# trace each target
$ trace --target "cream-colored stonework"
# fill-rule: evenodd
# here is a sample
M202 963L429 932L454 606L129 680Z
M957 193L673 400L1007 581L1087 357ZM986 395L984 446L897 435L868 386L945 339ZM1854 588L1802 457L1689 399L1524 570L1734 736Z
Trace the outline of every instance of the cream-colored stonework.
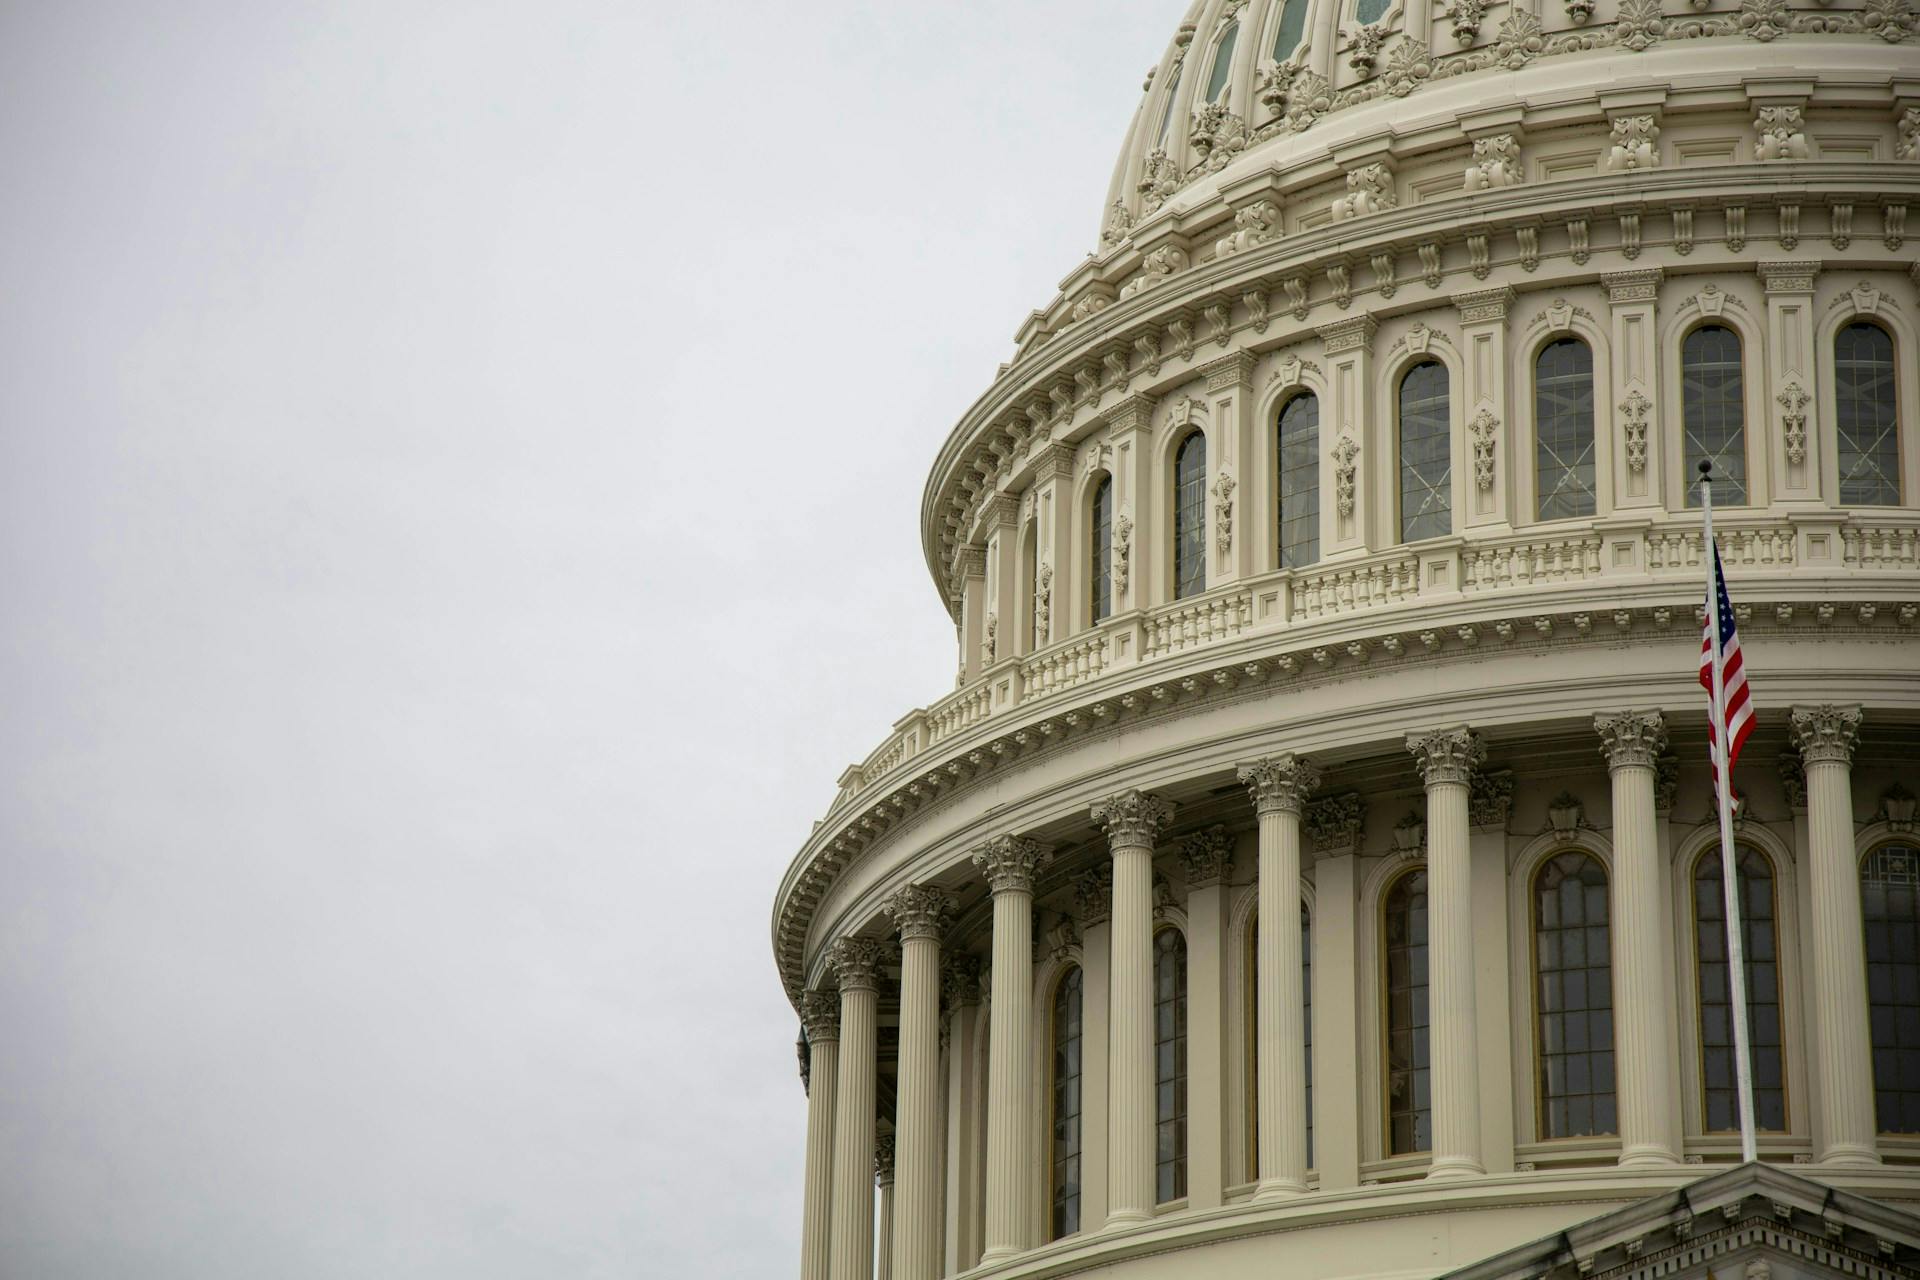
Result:
M853 766L777 890L772 936L781 978L812 1033L804 1277L851 1277L882 1257L896 1280L950 1276L1436 1276L1669 1191L1739 1156L1737 1135L1709 1131L1695 944L1694 868L1716 844L1697 663L1703 567L1681 354L1702 325L1737 337L1747 495L1715 510L1761 724L1740 764L1738 838L1773 869L1785 1129L1760 1135L1762 1159L1877 1202L1920 1202L1920 1135L1877 1132L1858 874L1863 855L1912 836L1920 731L1920 276L1904 219L1920 195L1920 30L1910 0L1548 0L1512 3L1353 0L1201 0L1151 74L1104 203L1097 248L1018 332L1016 354L939 450L923 498L925 556L956 627L956 685ZM1609 917L1615 1133L1545 1139L1536 997L1536 883L1549 861L1576 849L1604 870ZM1396 1154L1390 1142L1385 903L1404 872L1426 869L1432 1089L1428 1146ZM1849 505L1842 496L1836 335L1876 324L1893 345L1897 502ZM1536 360L1567 337L1592 356L1592 514L1542 519ZM1153 947L1170 927L1187 947L1185 1194L1158 1195ZM1445 533L1402 538L1401 380L1426 361L1445 372ZM1082 991L1078 1227L1053 1240L1054 998L1071 973ZM1277 422L1299 395L1317 398L1317 557L1283 564ZM1181 593L1175 575L1176 458L1197 435L1206 457L1189 497L1204 586ZM864 1149L891 1137L890 1239L876 1249ZM1109 615L1095 621L1094 491L1106 482ZM1254 929L1304 902L1311 967L1291 926Z

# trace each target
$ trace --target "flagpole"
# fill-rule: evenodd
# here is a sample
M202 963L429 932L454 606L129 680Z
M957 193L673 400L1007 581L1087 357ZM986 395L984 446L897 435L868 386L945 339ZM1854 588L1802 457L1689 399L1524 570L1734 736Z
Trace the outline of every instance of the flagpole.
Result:
M1733 838L1731 776L1726 764L1729 744L1725 716L1722 636L1720 627L1718 558L1712 530L1711 461L1704 458L1699 465L1704 531L1703 542L1707 576L1706 614L1711 642L1711 718L1714 730L1711 750L1715 774L1724 904L1724 918L1733 1026L1741 1144L1743 1163L1757 1159L1743 938Z

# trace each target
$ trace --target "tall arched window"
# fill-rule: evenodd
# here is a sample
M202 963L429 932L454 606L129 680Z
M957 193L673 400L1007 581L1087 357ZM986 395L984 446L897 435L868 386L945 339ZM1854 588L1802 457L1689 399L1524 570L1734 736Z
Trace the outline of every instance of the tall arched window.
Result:
M1427 872L1422 868L1401 875L1387 891L1383 914L1387 1111L1388 1154L1393 1155L1432 1150L1429 1038Z
M1112 481L1110 476L1103 476L1097 483L1092 497L1090 514L1091 536L1090 557L1091 619L1096 624L1112 614Z
M1283 63L1289 60L1301 43L1309 0L1283 0L1272 51L1272 60L1277 63Z
M1538 355L1535 366L1536 436L1536 486L1539 520L1592 516L1596 510L1593 358L1588 344L1576 338L1564 338L1547 344Z
M1154 958L1156 1097L1156 1199L1162 1203L1183 1198L1187 1193L1187 956L1184 936L1175 928L1163 928L1154 937Z
M1055 990L1051 1013L1052 1072L1051 1077L1051 1239L1075 1233L1080 1224L1082 1081L1082 970L1075 965L1061 978Z
M1217 46L1206 92L1206 102L1218 102L1224 94L1229 82L1233 55L1237 41L1239 25L1237 20L1229 23Z
M1157 140L1159 146L1164 147L1168 138L1182 77L1183 64L1176 65L1169 87Z
M1023 570L1027 593L1028 623L1027 649L1030 653L1043 647L1048 643L1041 624L1040 593L1038 578L1038 539L1036 523L1029 521L1023 539Z
M1280 566L1289 569L1311 564L1318 560L1319 508L1318 405L1316 396L1309 393L1295 396L1280 411L1277 428L1276 453L1278 460L1278 517Z
M1174 598L1183 598L1204 592L1206 585L1206 441L1203 433L1195 431L1183 441L1175 455L1174 514Z
M1889 1133L1920 1133L1920 847L1908 841L1881 845L1862 859L1861 876L1878 1131Z
M1259 1178L1258 1153L1258 919L1257 914L1249 920L1247 960L1247 1001L1245 1027L1248 1124L1248 1177L1255 1180ZM1311 985L1312 959L1312 924L1309 910L1304 901L1301 905L1303 1022L1305 1057L1306 1104L1306 1161L1309 1168L1313 1167L1312 1042Z
M1539 1137L1549 1139L1617 1132L1614 1068L1608 886L1606 873L1597 858L1572 850L1549 859L1536 875L1533 894L1537 1055L1536 1088Z
M1694 476L1693 466L1701 458L1712 459L1715 505L1744 505L1748 502L1746 458L1744 444L1744 394L1741 345L1738 336L1729 328L1708 324L1690 332L1683 343L1681 374L1685 472L1690 481ZM1699 485L1686 484L1687 506L1699 505Z
M1834 355L1840 501L1849 505L1897 505L1900 501L1898 433L1893 342L1886 330L1873 323L1852 323L1836 333Z
M1398 402L1398 420L1401 540L1409 542L1447 534L1451 531L1450 427L1449 379L1444 365L1430 359L1414 366L1401 378Z
M1787 1127L1776 905L1773 866L1762 854L1746 846L1736 846L1754 1090L1755 1126L1759 1130L1784 1131ZM1706 1132L1737 1131L1739 1120L1726 928L1720 854L1715 848L1700 857L1694 872L1694 906L1704 1117Z

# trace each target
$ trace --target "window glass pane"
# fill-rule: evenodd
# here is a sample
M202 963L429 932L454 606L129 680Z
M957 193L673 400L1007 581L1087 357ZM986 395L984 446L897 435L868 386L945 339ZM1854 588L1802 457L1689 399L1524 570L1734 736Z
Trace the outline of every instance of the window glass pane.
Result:
M1886 1133L1920 1133L1920 845L1904 842L1880 846L1862 861L1861 884L1869 994L1877 1127Z
M1357 0L1355 15L1357 21L1364 26L1380 21L1389 7L1389 0Z
M1846 326L1835 337L1836 416L1841 501L1845 504L1892 505L1900 503L1898 441L1893 346L1890 336L1878 325L1859 323Z
M1384 907L1384 937L1387 1016L1386 1062L1388 1153L1394 1155L1431 1150L1430 1059L1427 986L1427 877L1424 868L1402 876L1388 891Z
M1159 930L1154 939L1156 1096L1156 1167L1157 1201L1162 1203L1184 1197L1187 1193L1186 1144L1187 1098L1186 1030L1187 1015L1186 990L1187 984L1186 947L1183 935L1175 928Z
M1091 509L1091 616L1095 624L1109 617L1112 611L1111 548L1112 524L1112 477L1103 477L1095 488Z
M1786 1099L1779 997L1775 898L1772 865L1756 851L1743 846L1737 849L1750 1044L1753 1062L1755 1125L1761 1131L1786 1130ZM1705 1127L1708 1132L1736 1131L1739 1126L1729 966L1720 857L1716 849L1699 859L1694 878L1695 935L1700 1014Z
M1306 393L1289 400L1279 415L1277 446L1278 468L1280 565L1286 569L1313 564L1318 559L1319 510L1318 406L1316 397Z
M1401 540L1415 541L1451 532L1450 425L1448 376L1443 365L1428 360L1411 368L1401 381L1399 400L1399 449Z
M1303 1022L1305 1055L1306 1105L1306 1164L1311 1169L1314 1161L1313 1135L1312 1070L1312 997L1311 993L1312 963L1312 934L1311 917L1304 902L1301 907Z
M1687 506L1698 506L1700 498L1695 468L1702 457L1712 459L1715 505L1744 505L1748 502L1744 444L1744 396L1740 341L1730 328L1710 325L1696 329L1684 340L1682 354L1682 387L1684 430L1683 470L1690 482L1686 485Z
M1229 24L1217 47L1206 93L1206 100L1211 103L1219 101L1226 89L1230 78L1232 60L1240 24L1236 21Z
M1546 520L1591 516L1596 511L1594 401L1592 353L1585 342L1569 338L1550 343L1540 352L1535 369L1536 427L1536 473L1539 519Z
M1056 986L1052 1016L1051 1239L1075 1233L1079 1228L1080 1198L1082 1002L1082 971L1074 966Z
M1557 855L1545 864L1536 878L1534 891L1535 997L1538 1066L1539 1137L1548 1139L1616 1132L1608 886L1604 868L1592 856L1576 851Z
M1174 548L1175 598L1184 598L1204 591L1206 584L1205 556L1206 444L1203 433L1193 432L1180 446L1175 459L1175 543Z
M1272 59L1277 63L1286 62L1300 45L1303 34L1309 0L1283 0L1282 8L1272 52Z
M1177 67L1171 82L1163 111L1163 116L1157 140L1162 147L1167 140L1170 125L1179 91L1183 67Z

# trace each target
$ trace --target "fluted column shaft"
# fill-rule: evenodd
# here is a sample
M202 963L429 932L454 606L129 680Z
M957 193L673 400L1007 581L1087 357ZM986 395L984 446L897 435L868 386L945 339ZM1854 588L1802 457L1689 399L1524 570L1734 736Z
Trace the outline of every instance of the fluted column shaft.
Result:
M1240 766L1239 779L1248 786L1258 813L1258 914L1256 1038L1258 1117L1258 1197L1265 1198L1305 1191L1307 1170L1304 981L1299 895L1301 875L1301 813L1307 795L1318 785L1319 773L1309 762L1288 754Z
M877 1042L877 996L881 945L872 939L840 939L827 956L840 984L840 1057L835 1106L829 1280L870 1280L874 1265L874 1201L872 1185L876 1132Z
M1814 999L1819 1010L1820 1032L1814 1044L1819 1063L1820 1162L1837 1164L1878 1164L1868 1000L1858 865L1855 853L1851 784L1851 761L1861 718L1858 706L1794 707L1791 728L1805 768L1808 816Z
M1614 837L1613 911L1611 925L1614 994L1616 1091L1623 1166L1671 1165L1679 1162L1679 1137L1676 1124L1678 1076L1669 1032L1673 997L1667 979L1670 935L1662 923L1663 872L1655 805L1656 763L1666 743L1665 723L1657 710L1596 716L1595 725L1610 767Z
M1155 1203L1155 1140L1156 1122L1153 1021L1152 864L1154 840L1171 815L1172 807L1160 797L1129 790L1093 806L1093 818L1107 829L1113 861L1113 897L1109 1005L1108 1225L1122 1225L1150 1220Z
M923 887L909 887L896 894L885 907L901 933L901 966L898 1065L892 1183L891 1280L937 1280L940 1267L940 1117L939 1106L940 939L950 908L945 895Z
M829 1280L830 1215L838 1057L839 998L832 992L810 991L804 996L802 1013L807 1035L809 1060L809 1082L802 1243L801 1280Z
M1484 747L1470 730L1459 728L1408 737L1426 788L1428 863L1430 1046L1432 1081L1433 1152L1428 1177L1445 1178L1484 1173L1481 1146L1470 854L1469 786L1472 769L1484 759Z
M1017 837L1002 837L974 854L974 861L986 873L993 896L993 952L991 976L985 1243L982 1264L1001 1260L1029 1247L1027 1223L1033 1197L1031 1075L1032 1047L1032 884L1035 870L1049 855L1039 844Z
M879 1219L876 1248L877 1253L874 1280L893 1280L896 1275L891 1244L894 1232L896 1199L894 1161L894 1135L884 1135L877 1139L874 1174L879 1203Z

